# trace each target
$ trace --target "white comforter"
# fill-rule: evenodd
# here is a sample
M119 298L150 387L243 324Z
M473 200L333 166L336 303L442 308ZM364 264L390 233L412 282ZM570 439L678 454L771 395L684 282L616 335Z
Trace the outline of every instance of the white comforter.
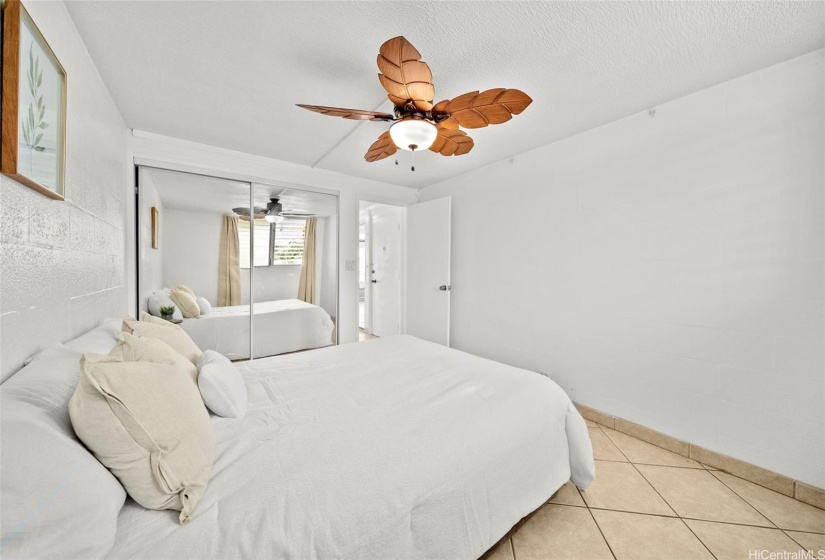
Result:
M281 300L254 303L254 357L262 357L332 345L333 323L328 313L322 308L297 299ZM249 305L214 307L210 313L197 319L183 319L182 327L201 349L210 349L218 351L233 360L249 358Z
M518 520L537 508L569 478L585 489L595 476L592 451L585 423L563 391L546 377L405 336L401 336L260 360L239 366L249 389L250 411L240 420L214 418L215 462L208 488L188 526L178 525L175 512L146 511L129 500L120 515L113 558L407 559L475 559L499 540Z

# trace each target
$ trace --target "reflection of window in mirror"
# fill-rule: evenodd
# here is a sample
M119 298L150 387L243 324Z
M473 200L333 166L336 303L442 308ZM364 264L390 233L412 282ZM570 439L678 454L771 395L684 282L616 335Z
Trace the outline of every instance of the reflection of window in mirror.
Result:
M254 219L254 266L259 267L283 265L301 265L303 257L306 220L298 219L285 219L279 223L270 223L263 219ZM250 222L246 220L240 220L238 225L240 268L249 269Z

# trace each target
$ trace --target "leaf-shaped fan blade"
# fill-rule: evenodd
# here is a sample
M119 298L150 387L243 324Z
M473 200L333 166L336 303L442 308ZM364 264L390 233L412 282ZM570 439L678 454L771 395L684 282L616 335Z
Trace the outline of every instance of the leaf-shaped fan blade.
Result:
M365 155L365 160L368 162L374 162L392 155L395 154L398 149L391 139L389 131L386 131L381 135L377 141L372 144Z
M446 156L459 155L467 154L474 147L474 141L464 132L460 130L438 126L438 134L435 141L429 149Z
M432 74L427 64L421 61L421 55L410 42L400 36L387 41L380 47L377 64L380 71L379 78L382 85L388 93L388 98L397 106L403 107L408 100L412 100L416 107L422 111L428 111L433 108L434 88L432 81Z
M331 116L354 120L389 121L395 120L393 116L387 113L342 108L297 104L298 106L311 111Z
M511 119L513 115L520 114L532 103L532 99L520 90L514 89L497 88L481 92L470 92L448 101L441 101L433 109L433 113L449 113L454 120L462 127L471 129L485 127L489 125L503 123Z

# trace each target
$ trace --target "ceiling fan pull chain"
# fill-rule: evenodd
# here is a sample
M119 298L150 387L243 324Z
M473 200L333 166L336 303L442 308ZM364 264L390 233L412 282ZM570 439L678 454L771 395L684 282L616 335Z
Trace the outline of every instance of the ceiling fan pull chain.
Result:
M414 163L415 155L415 148L413 147L411 147L412 157L412 164L411 169L414 173L415 169L415 161Z

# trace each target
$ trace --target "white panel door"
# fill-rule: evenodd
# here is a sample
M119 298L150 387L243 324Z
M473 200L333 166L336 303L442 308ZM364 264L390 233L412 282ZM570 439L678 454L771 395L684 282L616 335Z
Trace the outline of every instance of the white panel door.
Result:
M451 201L450 196L413 205L407 207L407 277L406 332L411 335L449 347L450 315L450 256L451 234Z
M371 218L370 251L371 273L367 275L371 290L370 301L371 319L369 323L371 333L380 337L400 334L401 321L401 275L402 265L401 208L391 208Z

